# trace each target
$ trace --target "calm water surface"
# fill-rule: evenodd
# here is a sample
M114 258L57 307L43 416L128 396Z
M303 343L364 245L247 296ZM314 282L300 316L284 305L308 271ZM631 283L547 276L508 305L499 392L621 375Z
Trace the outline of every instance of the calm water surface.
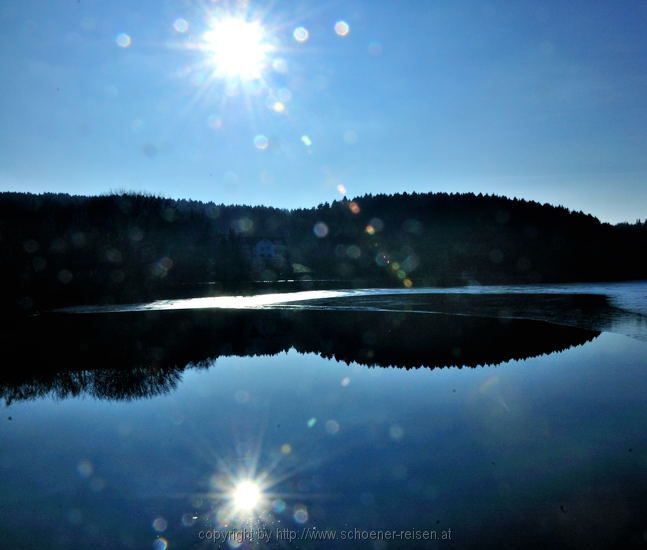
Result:
M266 527L274 538L268 543L233 543L219 547L392 548L646 547L647 539L647 341L589 326L574 326L498 316L422 312L419 297L368 310L359 302L355 311L255 311L229 314L222 311L164 311L79 315L53 315L22 328L4 343L6 366L17 375L5 375L0 386L6 405L0 427L0 537L5 548L216 548L220 545L202 539L210 530L247 526ZM302 533L314 528L340 534L345 530L432 530L451 541L277 541L277 528ZM256 482L261 492L252 512L242 513L232 505L232 488L242 479ZM581 302L560 304L573 320L604 309L597 301L590 309ZM33 347L21 344L25 330L35 337ZM467 304L483 313L493 303Z

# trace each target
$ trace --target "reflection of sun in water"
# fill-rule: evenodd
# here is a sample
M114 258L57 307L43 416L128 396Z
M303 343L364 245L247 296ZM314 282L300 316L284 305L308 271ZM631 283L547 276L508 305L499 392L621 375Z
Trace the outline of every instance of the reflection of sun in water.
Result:
M255 467L247 468L237 474L231 471L227 463L223 461L219 465L219 472L213 475L210 480L211 490L208 494L209 499L213 502L216 522L221 527L229 526L234 528L244 525L251 525L266 521L271 510L273 501L277 497L270 491L275 482L269 480L266 473L255 474Z
M235 511L243 513L252 513L260 505L262 497L262 492L259 484L251 480L242 480L235 485L232 491L231 496L232 504Z
M215 67L216 76L229 79L252 80L260 79L263 71L268 65L268 55L273 48L269 41L264 28L259 21L251 21L238 17L229 17L222 19L218 19L211 23L211 28L203 34L204 50L208 54L210 63Z
M295 459L293 444L286 442L271 449L263 467L259 468L261 461L261 436L238 441L235 445L235 454L225 457L212 450L207 451L209 462L214 461L209 469L211 473L206 484L208 492L192 494L195 519L199 517L218 530L258 527L280 523L289 517L299 524L306 524L310 519L307 501L319 495L313 491L315 482L310 482L306 471L321 464L321 457L311 460ZM289 485L298 489L286 492L279 490L288 480L292 480ZM311 419L307 427L315 426Z

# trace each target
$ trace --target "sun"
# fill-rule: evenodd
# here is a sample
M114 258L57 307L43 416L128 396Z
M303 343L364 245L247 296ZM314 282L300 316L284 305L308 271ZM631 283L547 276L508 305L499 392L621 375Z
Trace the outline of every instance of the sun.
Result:
M210 62L215 70L215 76L226 79L238 79L247 81L260 79L263 72L269 64L269 55L273 48L262 24L258 21L251 21L241 17L227 17L211 22L211 28L203 34L204 48Z
M237 483L232 490L231 496L232 506L236 512L245 513L251 513L260 505L262 498L262 492L259 484L251 480L244 480Z

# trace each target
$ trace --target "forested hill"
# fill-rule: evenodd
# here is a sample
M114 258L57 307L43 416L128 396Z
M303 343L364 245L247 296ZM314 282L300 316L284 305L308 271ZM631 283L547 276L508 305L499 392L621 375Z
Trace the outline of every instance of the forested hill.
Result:
M180 286L209 282L227 286L262 279L338 280L340 285L418 286L474 283L590 281L647 278L647 225L643 223L611 225L583 213L523 200L468 194L424 193L367 196L296 210L217 204L130 194L90 197L50 194L1 193L0 198L0 262L3 300L27 310L54 304L101 302L143 299Z

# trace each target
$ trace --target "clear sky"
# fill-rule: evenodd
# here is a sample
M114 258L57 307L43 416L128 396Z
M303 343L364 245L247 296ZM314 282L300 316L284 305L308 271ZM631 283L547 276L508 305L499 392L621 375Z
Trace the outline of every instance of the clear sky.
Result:
M472 191L528 198L586 211L611 222L647 217L647 1L460 1L424 0L286 1L237 3L158 0L6 0L0 3L0 67L3 88L0 97L0 190L94 194L121 189L229 203L267 204L285 207L309 206L339 198L345 187L349 196L396 191Z

